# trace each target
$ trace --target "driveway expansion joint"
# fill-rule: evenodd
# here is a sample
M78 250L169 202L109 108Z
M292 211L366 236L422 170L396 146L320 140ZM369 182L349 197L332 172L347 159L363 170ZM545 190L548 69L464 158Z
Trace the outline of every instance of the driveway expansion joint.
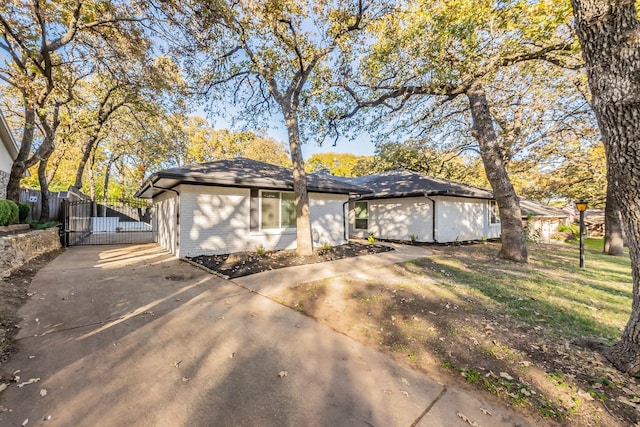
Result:
M442 389L438 395L428 406L411 425L411 427L415 427L424 417L435 405L444 395L447 391L447 386L443 386L443 388Z

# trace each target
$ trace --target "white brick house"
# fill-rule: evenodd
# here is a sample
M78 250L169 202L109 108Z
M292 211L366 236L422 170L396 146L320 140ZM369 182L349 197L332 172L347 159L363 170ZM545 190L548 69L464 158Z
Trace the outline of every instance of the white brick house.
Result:
M296 245L295 211L293 205L293 179L291 170L244 158L238 158L191 166L164 170L152 175L136 193L137 197L152 198L156 207L158 243L173 254L179 257L252 251L261 246L267 250L294 249ZM313 174L307 176L313 242L314 246L321 246L327 243L332 246L346 243L348 238L345 228L345 216L349 197L364 193L368 190L324 176Z
M18 146L1 112L0 113L0 182L0 199L5 199L7 194L6 192L13 163L13 162L17 157L19 150Z
M499 238L501 234L501 226L497 208L492 191L444 179L436 178L405 170L396 170L354 178L337 178L345 182L370 189L372 193L364 194L350 201L349 218L349 233L350 237L365 238L371 233L378 239L441 243Z

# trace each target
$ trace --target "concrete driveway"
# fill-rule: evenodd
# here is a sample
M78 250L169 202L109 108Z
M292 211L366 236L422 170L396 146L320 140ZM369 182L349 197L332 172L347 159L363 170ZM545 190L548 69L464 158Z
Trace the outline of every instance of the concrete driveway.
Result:
M18 314L23 318L18 336L20 351L3 369L20 377L2 393L1 426L372 426L468 426L459 413L483 425L528 425L521 418L458 390L449 389L340 334L235 283L215 277L173 257L155 245L72 247L37 274L29 290L34 294ZM493 415L486 415L481 409L489 409Z

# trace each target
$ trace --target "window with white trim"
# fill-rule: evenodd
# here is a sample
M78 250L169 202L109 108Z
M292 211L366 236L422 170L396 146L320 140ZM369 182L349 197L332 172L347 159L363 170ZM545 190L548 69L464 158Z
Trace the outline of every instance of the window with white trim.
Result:
M263 191L261 194L261 229L296 228L295 193L289 193L273 191Z
M362 230L368 230L368 202L364 201L364 202L354 202L355 224L355 229Z
M490 224L500 224L500 218L498 206L497 202L494 200L490 200L489 203L489 214Z

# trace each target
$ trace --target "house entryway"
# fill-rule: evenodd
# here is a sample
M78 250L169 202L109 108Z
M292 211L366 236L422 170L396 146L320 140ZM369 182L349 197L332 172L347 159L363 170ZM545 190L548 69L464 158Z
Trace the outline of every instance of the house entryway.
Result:
M156 241L157 236L155 214L153 205L146 200L138 199L109 199L98 201L87 199L71 200L64 200L62 208L64 217L63 240L63 246L94 245L130 244L152 243Z

